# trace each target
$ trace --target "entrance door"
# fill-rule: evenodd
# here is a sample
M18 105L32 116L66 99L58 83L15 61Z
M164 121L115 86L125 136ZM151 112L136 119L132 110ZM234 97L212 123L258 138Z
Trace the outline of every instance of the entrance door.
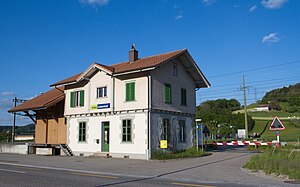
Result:
M102 122L102 152L109 152L109 141L110 137L109 132L109 122Z

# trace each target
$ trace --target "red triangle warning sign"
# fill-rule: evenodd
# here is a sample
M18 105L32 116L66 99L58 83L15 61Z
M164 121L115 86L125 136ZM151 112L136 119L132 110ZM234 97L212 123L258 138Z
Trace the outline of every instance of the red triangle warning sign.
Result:
M281 122L277 116L276 116L271 124L270 129L271 130L277 130L275 131L281 130L285 130L285 127L282 122Z

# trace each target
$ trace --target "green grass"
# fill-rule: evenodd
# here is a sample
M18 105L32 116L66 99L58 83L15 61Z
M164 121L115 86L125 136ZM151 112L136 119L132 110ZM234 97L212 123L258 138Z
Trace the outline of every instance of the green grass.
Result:
M282 131L280 131L280 141L292 142L297 140L300 139L300 130L299 126L294 126L296 125L291 124L289 120L281 120L283 124L284 124L286 129ZM255 125L253 129L250 133L251 134L255 133L253 132L261 133L263 130L267 122L269 122L267 127L265 131L261 136L260 139L262 139L265 141L269 141L276 140L276 138L275 131L273 131L269 130L271 120L267 121L263 120L255 120Z
M289 177L289 178L298 179L300 179L300 151L293 151L292 153L292 148L277 149L269 148L265 150L263 150L263 153L253 156L249 162L244 165L244 167L255 171L259 170L263 170L268 174L274 173L273 174L290 176Z
M209 155L209 153L203 152L200 148L197 152L197 149L194 147L191 148L186 150L185 150L173 153L169 152L163 152L163 150L159 151L156 151L152 152L152 159L157 160L177 159L182 158L195 157L199 157Z

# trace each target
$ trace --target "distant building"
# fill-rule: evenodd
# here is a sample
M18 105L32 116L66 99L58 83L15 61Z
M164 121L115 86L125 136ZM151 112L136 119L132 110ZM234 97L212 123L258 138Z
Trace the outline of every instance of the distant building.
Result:
M268 105L260 105L256 107L255 106L255 111L266 111L264 112L270 111L270 106Z
M34 140L34 134L22 134L18 135L15 135L15 140L18 141Z

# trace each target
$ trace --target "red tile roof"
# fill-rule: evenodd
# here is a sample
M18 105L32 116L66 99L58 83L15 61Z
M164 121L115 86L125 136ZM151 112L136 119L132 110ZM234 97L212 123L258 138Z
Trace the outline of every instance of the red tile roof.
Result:
M65 96L64 95L64 87L60 87L57 89L53 89L34 98L11 109L7 112L15 112L24 111L35 110L44 109L52 106L63 100ZM61 90L58 90L59 89Z
M122 73L136 70L154 67L165 62L182 54L186 51L188 50L184 49L181 49L183 50L179 50L162 54L157 55L138 59L138 60L131 62L124 62L116 64L110 66L106 66L101 64L95 64L99 67L109 71L113 73L114 74ZM82 73L75 75L66 79L60 81L49 86L56 86L71 83L76 81L77 79Z
M132 62L125 62L113 65L110 66L114 68L114 73L119 73L137 70L139 69L143 69L147 68L154 67L166 61L176 57L177 56L183 53L187 49L182 49L184 50L179 50L162 54L148 57L142 58Z

